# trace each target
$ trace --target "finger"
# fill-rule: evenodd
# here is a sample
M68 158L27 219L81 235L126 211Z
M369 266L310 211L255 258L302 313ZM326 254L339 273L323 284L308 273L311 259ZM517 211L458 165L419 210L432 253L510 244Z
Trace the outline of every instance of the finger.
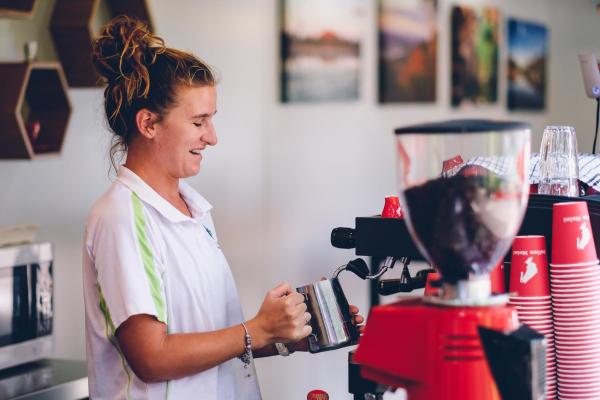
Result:
M312 317L312 315L310 313L306 312L304 314L304 319L306 324L308 324L310 321Z
M296 310L297 310L302 313L307 311L307 306L305 302L304 302L297 305L296 306Z
M349 308L350 309L350 313L354 315L354 314L358 314L359 310L357 306L353 305L350 305Z
M355 315L353 319L355 324L360 324L364 322L364 317L360 315Z
M292 316L294 320L300 321L304 319L304 315L306 311L306 309L304 309L299 305L294 309L292 314L290 315Z
M362 325L358 327L358 331L361 335L363 334L365 330L365 326L363 325Z
M304 338L308 336L312 333L312 329L311 325L310 325L306 324L308 325L304 325L301 331L301 338Z
M295 293L287 283L281 283L281 284L270 290L270 295L275 298L279 298L290 294L291 293Z
M303 295L297 292L296 292L289 294L287 298L288 304L295 306L302 304L303 304L305 299Z

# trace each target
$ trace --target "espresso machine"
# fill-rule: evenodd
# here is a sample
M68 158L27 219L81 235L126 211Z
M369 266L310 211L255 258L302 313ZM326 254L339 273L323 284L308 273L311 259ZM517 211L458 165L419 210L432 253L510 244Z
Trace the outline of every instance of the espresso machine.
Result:
M356 218L356 228L336 228L332 233L332 245L342 248L354 248L357 255L385 258L383 269L389 268L399 259L426 259L440 275L439 294L431 296L409 296L395 303L372 307L356 352L350 354L350 391L358 399L377 399L386 390L405 389L409 400L486 400L515 399L540 400L545 397L545 338L526 326L520 326L515 309L507 305L507 294L492 295L489 273L504 257L521 225L528 201L527 165L530 153L530 127L523 123L474 120L459 120L396 129L398 185L404 220L375 217ZM446 161L461 159L449 172L441 170ZM414 288L421 287L427 276L416 276ZM391 294L390 283L383 280L378 286ZM407 291L405 285L398 284L398 291Z

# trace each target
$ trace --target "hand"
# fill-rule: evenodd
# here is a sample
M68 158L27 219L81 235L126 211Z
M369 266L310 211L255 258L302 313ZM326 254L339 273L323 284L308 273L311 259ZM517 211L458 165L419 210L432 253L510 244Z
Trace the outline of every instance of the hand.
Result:
M350 312L353 317L353 323L357 326L359 334L362 335L364 331L364 325L359 325L364 322L364 317L359 314L359 308L351 304L349 307ZM306 338L296 342L290 343L288 345L289 350L293 352L298 351L308 351L308 342Z
M353 323L356 325L358 330L361 335L364 333L365 326L361 325L365 320L363 316L359 314L358 315L359 311L358 306L350 305L350 312L352 316L353 314Z
M268 292L255 318L248 322L248 327L253 338L256 343L258 348L277 342L287 343L296 342L306 337L312 332L312 328L308 323L311 317L304 302L304 297L295 291L287 284L281 284Z

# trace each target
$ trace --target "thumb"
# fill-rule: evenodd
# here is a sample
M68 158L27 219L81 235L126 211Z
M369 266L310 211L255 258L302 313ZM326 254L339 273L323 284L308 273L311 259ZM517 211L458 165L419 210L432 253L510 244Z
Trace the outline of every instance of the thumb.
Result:
M270 291L271 297L275 298L279 298L285 296L294 292L291 288L287 283L282 283Z

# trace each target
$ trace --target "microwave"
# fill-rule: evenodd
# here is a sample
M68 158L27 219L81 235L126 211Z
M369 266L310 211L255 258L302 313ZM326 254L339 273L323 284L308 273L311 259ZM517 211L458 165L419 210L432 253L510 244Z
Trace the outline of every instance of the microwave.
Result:
M2 369L48 357L52 354L54 346L53 329L54 304L53 293L53 249L51 243L37 243L6 247L0 247L0 369Z

